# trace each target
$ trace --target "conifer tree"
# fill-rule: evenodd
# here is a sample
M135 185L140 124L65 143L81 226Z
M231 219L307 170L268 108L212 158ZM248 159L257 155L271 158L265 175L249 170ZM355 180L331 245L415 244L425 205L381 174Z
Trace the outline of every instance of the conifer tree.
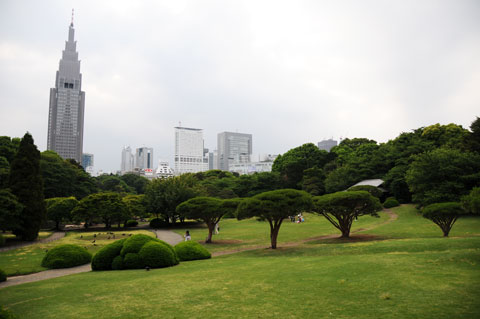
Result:
M43 182L40 170L40 153L34 143L32 136L27 132L21 141L17 152L11 164L10 173L10 188L13 194L18 198L18 202L24 206L18 225L13 231L15 235L20 237L24 240L32 241L36 239L42 223L46 218L46 210L44 201Z

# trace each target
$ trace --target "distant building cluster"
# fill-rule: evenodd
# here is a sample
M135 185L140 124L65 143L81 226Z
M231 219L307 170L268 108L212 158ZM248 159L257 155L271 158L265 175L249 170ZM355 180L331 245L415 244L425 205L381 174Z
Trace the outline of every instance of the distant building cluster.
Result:
M154 160L153 147L139 147L134 154L130 146L122 148L120 174L133 173L150 178L166 178L186 173L193 173L216 169L234 172L240 174L249 174L271 171L276 155L259 156L258 160L252 160L253 139L252 134L228 132L222 132L217 134L217 149L210 152L204 145L203 129L183 127L180 125L174 128L175 143L174 156L174 169L170 167L168 162L160 160L158 166L154 168ZM85 101L85 92L81 90L82 84L82 78L74 34L73 18L69 27L68 36L56 76L55 87L50 89L47 148L56 152L64 159L73 159L80 163L88 173L94 175L94 154L83 153L83 140ZM329 139L318 142L318 148L329 152L337 144L337 140ZM98 174L104 173L100 170Z

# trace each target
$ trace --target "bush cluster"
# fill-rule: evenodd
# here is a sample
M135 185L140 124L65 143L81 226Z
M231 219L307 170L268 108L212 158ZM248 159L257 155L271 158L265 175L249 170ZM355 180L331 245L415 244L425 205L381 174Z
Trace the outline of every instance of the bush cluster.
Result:
M92 270L108 270L137 269L144 268L147 266L151 268L159 268L172 266L179 263L178 257L173 247L167 243L155 238L141 234L137 234L125 239L120 240L106 246L97 252L92 261Z
M193 260L206 259L211 258L211 254L208 250L198 243L194 241L186 241L180 243L175 246L175 250L181 262L182 261L188 261Z
M150 222L150 228L154 228L155 229L160 228L165 226L165 221L159 218L153 218Z
M400 205L400 203L393 197L388 197L383 204L384 207L387 208L395 207Z
M124 226L127 227L134 227L138 225L138 221L134 220L128 220L125 224Z
M92 255L84 248L77 245L66 244L57 246L48 251L44 257L41 264L43 268L44 267L53 269L64 268L68 268L85 264L89 263L92 259Z
M4 271L0 269L0 282L3 282L7 280L7 276L5 272Z

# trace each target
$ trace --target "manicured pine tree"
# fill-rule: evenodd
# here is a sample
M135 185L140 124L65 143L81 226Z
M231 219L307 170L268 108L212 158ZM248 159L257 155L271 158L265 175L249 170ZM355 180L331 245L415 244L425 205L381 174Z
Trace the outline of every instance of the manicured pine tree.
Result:
M43 182L40 170L40 153L34 143L32 136L28 133L26 133L20 143L19 148L11 164L10 175L10 189L24 207L23 211L20 218L19 227L13 230L14 234L20 237L24 240L32 241L36 239L42 223L46 218L46 210L44 200Z

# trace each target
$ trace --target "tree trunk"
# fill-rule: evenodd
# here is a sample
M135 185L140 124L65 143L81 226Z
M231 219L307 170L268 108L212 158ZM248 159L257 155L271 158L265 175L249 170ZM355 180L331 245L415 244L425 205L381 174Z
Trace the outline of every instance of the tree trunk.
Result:
M444 238L445 237L448 237L450 229L442 229L443 233Z
M212 238L213 232L214 224L209 223L207 224L208 228L209 232L208 231L208 236L206 240L206 243L210 243L212 242Z
M350 228L346 227L341 229L342 234L341 238L349 238Z
M277 247L277 240L279 229L279 227L275 227L272 229L271 236L271 247L272 249L276 249Z
M58 232L60 230L59 225L60 225L60 221L56 221L56 225L55 228Z

